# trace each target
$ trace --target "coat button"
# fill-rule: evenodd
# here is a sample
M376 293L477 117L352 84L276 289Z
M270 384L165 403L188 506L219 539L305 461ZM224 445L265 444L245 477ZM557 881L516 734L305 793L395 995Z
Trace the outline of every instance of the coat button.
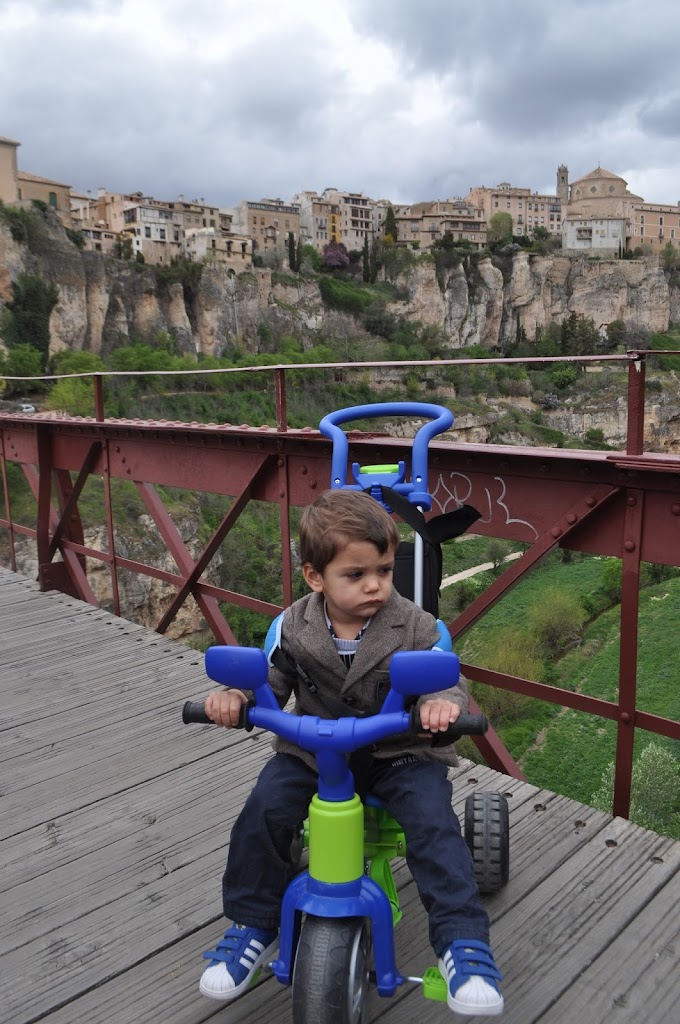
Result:
M345 699L344 704L345 702L348 706L353 707L355 704L355 700L351 697L349 697Z

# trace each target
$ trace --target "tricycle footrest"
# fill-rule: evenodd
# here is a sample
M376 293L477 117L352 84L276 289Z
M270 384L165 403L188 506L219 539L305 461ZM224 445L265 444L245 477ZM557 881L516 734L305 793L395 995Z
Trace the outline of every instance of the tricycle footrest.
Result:
M434 1001L447 1002L447 984L437 967L430 967L424 973L422 986L423 988L423 995L427 998Z

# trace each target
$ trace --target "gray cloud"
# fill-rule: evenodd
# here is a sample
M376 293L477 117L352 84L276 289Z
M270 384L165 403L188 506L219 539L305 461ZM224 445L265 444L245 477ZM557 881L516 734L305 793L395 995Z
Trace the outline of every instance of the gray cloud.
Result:
M537 0L465 0L337 0L324 33L318 23L319 7L296 0L284 17L272 1L167 0L155 7L105 0L0 0L0 134L19 140L21 168L84 187L142 191L170 198L182 193L219 203L335 185L402 202L465 194L470 186L506 180L538 190L554 187L556 165L565 161L576 178L600 163L618 174L626 168L632 190L640 193L654 155L654 187L675 192L680 162L680 68L673 53L680 17L674 0L657 0L643 19L638 0L572 0L560 7ZM341 53L346 13L366 68L358 83L356 54ZM181 34L181 45L165 36L168 26ZM383 50L391 54L395 73L390 74ZM655 201L674 201L674 195L656 195ZM422 96L434 96L432 113ZM229 56L216 44L227 40Z

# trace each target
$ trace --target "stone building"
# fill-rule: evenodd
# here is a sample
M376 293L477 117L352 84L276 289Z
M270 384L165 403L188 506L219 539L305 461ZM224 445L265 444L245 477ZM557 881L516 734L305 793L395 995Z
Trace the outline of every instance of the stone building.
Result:
M532 193L529 188L513 187L509 182L502 182L495 188L477 186L470 189L466 198L468 203L483 211L483 218L487 225L495 213L508 213L513 219L513 235L531 235L536 227L544 228L553 236L560 237L562 226L564 183L560 181L560 172L566 177L567 168L562 166L558 169L557 180L559 193L551 194Z
M303 245L312 245L317 251L322 252L325 246L331 241L339 241L339 207L328 198L324 198L313 191L304 191L292 196L292 204L299 207L300 225L300 240Z
M264 199L257 201L244 200L235 207L233 217L233 227L235 232L252 240L254 251L265 252L277 249L284 255L288 242L289 233L292 233L296 243L300 233L300 207L294 203L288 204L280 199Z
M22 171L17 172L17 184L18 198L21 200L42 202L48 206L59 218L64 227L72 227L70 200L71 186L51 179L35 175Z
M425 249L448 232L452 235L455 241L465 240L471 242L475 249L483 249L486 243L486 223L483 210L462 199L449 199L441 201L422 202L404 206L393 206L398 231L397 244L401 246L409 245L415 248Z
M634 236L635 211L645 203L642 198L630 192L624 179L603 168L599 167L574 181L569 187L569 199L562 229L563 249L566 253L582 254L588 252L611 258L619 256L624 250L631 248L631 241Z
M202 260L209 263L215 262L226 265L238 273L248 269L252 264L252 239L247 237L233 234L225 235L220 234L214 227L200 227L186 229L183 244L184 255L190 260L197 261Z
M0 137L0 200L9 204L18 202L36 200L45 204L55 212L65 227L72 227L70 205L70 185L47 178L38 176L18 169L17 152L20 143L4 137Z
M17 151L19 143L4 137L0 137L0 200L5 203L14 203L18 198L18 187L17 178L18 174L17 159Z

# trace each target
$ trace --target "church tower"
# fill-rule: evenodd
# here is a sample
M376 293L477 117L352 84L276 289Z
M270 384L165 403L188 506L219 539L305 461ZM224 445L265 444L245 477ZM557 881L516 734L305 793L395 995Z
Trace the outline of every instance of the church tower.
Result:
M557 175L556 194L563 204L567 204L569 200L569 192L568 169L567 165L560 165L557 170Z

